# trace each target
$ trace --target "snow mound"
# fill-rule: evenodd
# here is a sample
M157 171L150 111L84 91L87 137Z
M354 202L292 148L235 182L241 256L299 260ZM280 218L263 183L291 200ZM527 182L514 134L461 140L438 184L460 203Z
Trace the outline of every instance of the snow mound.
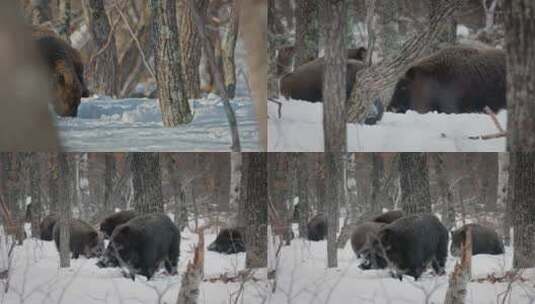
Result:
M382 120L375 126L348 124L348 150L354 152L409 152L413 151L432 152L505 152L505 138L501 138L486 140L473 140L468 137L493 134L498 132L489 116L484 114L440 114L435 112L423 114L410 111L405 114L401 114L386 112ZM278 152L300 151L305 152L323 152L322 104L302 101L282 99L281 119L278 114L278 105L274 103L268 103L268 111L269 151ZM497 116L500 123L504 128L507 124L507 111L501 111Z
M231 144L231 135L226 118L222 101L217 95L212 94L202 99L190 100L190 105L194 114L193 123L175 128L164 128L161 117L161 113L157 100L151 99L113 99L106 97L96 97L84 99L79 108L78 118L57 118L56 122L64 148L68 151L159 151L229 151ZM249 97L241 96L232 100L231 104L236 114L242 147L246 151L253 151L258 150L257 127L254 110L253 103Z

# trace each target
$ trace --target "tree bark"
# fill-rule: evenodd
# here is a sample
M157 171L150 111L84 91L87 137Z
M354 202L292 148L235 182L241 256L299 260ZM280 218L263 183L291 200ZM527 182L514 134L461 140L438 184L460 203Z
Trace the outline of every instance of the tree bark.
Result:
M327 267L330 268L337 267L337 234L339 226L339 206L344 205L345 197L345 191L344 174L345 168L344 153L326 152L324 153L325 169L325 180L324 180L326 189L325 198L326 199L321 202L326 205L326 214L328 219L327 238ZM345 17L341 20L344 21Z
M38 25L51 20L52 18L52 11L50 5L50 0L32 0L31 2L32 14L32 22L34 25Z
M507 149L511 152L535 152L535 110L535 41L533 38L535 34L535 1L529 0L512 0L508 1L503 1L505 24L505 38L507 65L507 98L508 106Z
M443 23L451 17L456 9L465 1L463 0L449 0L442 1L440 6L429 23L429 27L404 43L396 56L386 60L379 64L358 72L351 96L346 107L347 111L347 120L350 122L361 122L365 119L368 107L378 98L385 106L390 102L390 94L399 78L410 64L428 52L428 49L438 36L442 28Z
M296 16L295 53L294 61L296 67L316 58L319 53L319 5L321 0L296 0L296 8L295 12Z
M497 202L498 208L504 209L503 235L505 245L510 245L510 232L512 216L510 203L508 199L508 195L509 165L509 154L503 152L498 154L499 174L498 172Z
M223 68L225 83L225 87L227 94L230 99L234 98L236 93L236 75L235 54L235 50L238 36L239 20L239 8L238 4L236 0L234 0L231 6L230 20L228 24L223 38L222 49Z
M201 97L200 82L199 67L201 59L201 53L202 46L201 39L191 14L191 2L189 1L179 0L179 6L180 24L179 28L180 32L180 49L183 77L185 90L189 99L197 99ZM195 5L196 5L201 16L205 16L209 1L207 0L198 0Z
M442 221L445 227L449 230L455 226L455 212L454 208L453 195L450 189L447 172L444 171L444 153L433 153L431 154L437 178L439 190L439 194L442 204Z
M341 0L330 0L325 3L325 14L327 26L326 32L327 36L326 50L324 58L325 62L325 71L323 77L323 108L324 148L326 152L346 152L347 148L347 138L345 116L346 84L346 54L344 38L345 38L345 19L346 10L345 1Z
M42 216L42 209L41 190L40 186L41 170L41 158L39 153L32 152L28 158L30 164L29 173L30 185L31 207L31 217L30 219L31 223L32 237L36 238L40 237L40 224Z
M137 212L141 214L155 213L164 211L163 204L163 197L161 188L161 184L159 160L159 153L133 153L131 160L131 167L133 179L134 201L134 207Z
M87 74L90 75L90 80L91 91L100 94L110 96L117 96L117 82L119 74L117 66L117 51L115 37L108 19L103 0L84 0L84 5L86 9L86 16L92 39L96 47L96 52L91 59L89 70Z
M177 24L176 5L176 0L151 0L150 4L152 15L152 20L153 36L156 41L155 52L155 66L156 78L158 85L159 101L164 127L175 127L184 124L189 124L193 118L187 96L186 92L183 86L183 77L181 63L181 57L179 43L179 37Z
M309 173L311 165L312 165L308 153L299 153L298 157L298 167L301 168L297 170L298 195L299 199L298 204L299 204L298 211L298 224L299 234L301 238L305 238L308 233L307 228L307 223L311 213L309 194L310 177Z
M400 158L399 167L401 179L401 206L403 210L407 215L425 213L431 213L431 199L428 174L427 161L427 154L423 153L401 153Z
M513 268L530 268L535 266L535 261L532 255L535 250L535 153L523 152L510 153L510 174L514 179L512 191L509 192L512 206L514 231L514 245Z
M248 161L247 180L247 203L246 207L247 217L246 246L247 250L246 255L246 268L262 268L267 267L267 225L268 220L267 211L268 198L267 179L267 153L249 153L247 157Z
M237 152L230 152L230 186L229 201L229 205L231 210L237 210L239 205L240 195L240 188L242 175L241 168L242 164L242 160L241 153Z
M60 21L58 30L59 34L66 42L70 44L71 24L72 19L71 0L59 0L59 21Z
M383 160L379 154L380 153L369 153L372 161L371 183L370 212L373 214L380 214L382 211L382 206L381 202L379 198L381 194L382 189L381 188L381 181L383 176L384 166Z
M290 234L291 230L291 222L289 217L290 213L288 201L289 185L289 153L269 153L268 160L269 201L271 202L274 209L270 216L272 229L275 235L277 235L284 240L286 244L289 244L291 240Z
M112 203L113 179L115 172L115 156L111 153L104 153L104 160L105 166L104 179L103 208L104 215L112 214L114 210Z
M63 268L70 267L70 225L72 214L71 215L72 185L72 176L69 155L65 153L60 153L57 156L58 158L59 184L62 190L59 192L58 199L58 212L59 218L58 222L59 228L59 239L60 267Z
M241 36L247 51L247 63L250 75L249 80L249 86L252 91L252 95L255 105L256 118L259 131L259 140L261 151L267 151L268 134L267 129L267 69L267 55L266 51L267 47L266 40L267 42L267 2L264 0L240 0L240 28Z

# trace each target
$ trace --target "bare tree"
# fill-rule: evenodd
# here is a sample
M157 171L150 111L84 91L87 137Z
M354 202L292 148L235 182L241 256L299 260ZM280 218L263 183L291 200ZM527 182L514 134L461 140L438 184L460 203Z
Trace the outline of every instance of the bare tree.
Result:
M31 215L30 219L31 223L32 236L36 238L40 236L40 228L39 228L42 216L42 208L41 189L40 185L41 169L41 163L42 159L38 153L33 152L28 156L29 166L30 191L31 201Z
M266 30L267 18L267 2L263 0L238 0L240 4L240 30L242 39L248 52L247 57L247 62L250 74L249 83L255 104L256 119L258 125L260 146L262 150L267 151L267 91L267 63L265 59L267 58Z
M183 77L181 63L181 58L179 44L179 37L177 24L176 5L176 0L151 0L150 4L152 15L152 23L154 39L156 40L155 53L155 64L156 78L158 85L158 92L163 124L167 127L174 127L191 122L193 118L187 96L186 91L183 86Z
M119 75L117 65L118 61L117 56L117 52L114 29L111 26L105 8L103 0L84 0L84 4L86 11L86 17L92 38L95 43L97 51L91 59L88 75L91 75L91 90L97 93L110 96L117 96L117 79Z
M529 268L535 266L535 261L532 257L532 254L535 250L535 159L535 153L523 152L510 153L510 175L514 180L512 188L508 193L510 200L511 198L514 230L514 246L513 267L518 268Z
M161 187L159 157L159 153L133 153L131 157L131 163L130 163L132 172L134 196L134 209L141 214L146 213L163 212L163 197Z
M58 222L59 228L59 241L60 267L63 268L70 267L70 224L72 215L71 209L72 191L72 174L69 172L72 170L70 164L69 155L65 153L59 153L57 156L58 160L59 180L59 184L62 190L63 191L59 191L58 200L58 210L59 218Z
M260 268L267 267L267 232L268 218L267 213L268 200L267 177L267 153L249 153L247 156L248 165L247 172L247 195L246 210L247 214L246 239L247 247L246 258L246 268Z
M507 147L509 152L520 152L535 151L535 117L531 114L535 112L535 71L535 41L533 38L535 34L535 15L532 13L535 8L535 2L530 0L511 0L509 1L503 1L505 22L505 40L507 57L507 84L508 118Z
M104 178L104 188L102 209L104 216L113 212L112 198L113 186L113 179L115 175L115 156L111 153L104 153L104 163L105 167Z
M309 173L311 165L309 154L303 153L299 153L297 157L298 158L297 183L299 201L298 202L299 206L297 210L298 214L298 221L299 233L300 237L304 238L308 234L307 227L307 222L310 217L311 211L310 207L309 190L309 183L310 177Z
M58 0L59 8L59 26L58 31L61 37L70 44L71 25L72 19L71 0Z
M323 4L325 12L326 30L327 39L325 57L325 71L323 77L323 117L324 139L324 149L328 152L346 152L347 148L347 138L345 118L346 78L346 65L345 36L346 10L345 1L339 0L329 0Z
M439 192L440 199L442 203L442 221L447 229L449 230L455 226L455 212L454 208L453 195L451 191L450 186L448 179L447 173L444 169L444 153L433 153L431 154L435 170L437 177Z
M400 153L400 159L399 163L401 190L401 207L406 214L431 213L431 198L429 184L427 161L427 153Z
M230 19L226 28L222 44L222 50L223 68L225 83L225 88L229 98L235 98L236 82L235 50L238 36L239 22L239 7L237 1L235 0L230 4Z
M325 199L321 202L326 205L326 213L328 221L327 236L327 252L328 268L337 267L338 263L337 256L337 236L339 224L339 206L345 204L345 179L344 181L345 167L344 154L335 152L324 152L325 172Z
M179 0L178 4L180 20L180 40L181 58L183 77L185 89L189 99L201 98L200 81L199 68L201 57L201 51L202 45L197 28L191 15L191 10L190 6L192 2L185 0ZM201 15L204 16L208 7L209 1L207 0L200 0L195 3Z
M319 53L319 10L320 0L296 0L296 7L295 11L296 25L295 57L295 68L317 57ZM339 22L345 21L344 19Z
M499 167L498 172L497 202L498 207L504 210L503 233L504 243L509 246L510 243L510 237L511 219L512 221L511 212L511 206L508 197L509 163L509 154L503 152L498 154L498 163Z

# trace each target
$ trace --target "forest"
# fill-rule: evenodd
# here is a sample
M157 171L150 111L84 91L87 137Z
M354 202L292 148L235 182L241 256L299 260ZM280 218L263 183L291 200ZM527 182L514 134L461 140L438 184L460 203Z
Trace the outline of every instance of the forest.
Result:
M338 152L416 151L429 152L517 152L534 150L533 94L535 51L533 17L533 1L469 0L388 0L334 1L300 0L288 1L270 0L268 15L269 44L268 97L269 151Z
M160 0L150 1L109 0L58 1L44 0L6 0L2 5L2 26L6 35L2 42L6 55L2 60L2 75L6 76L0 92L12 108L6 108L13 118L33 115L41 128L28 124L25 128L40 132L50 138L47 145L43 143L23 143L25 129L18 119L6 118L5 126L23 139L7 141L4 145L8 150L25 145L37 150L96 151L261 151L266 142L265 122L264 79L265 54L260 50L265 43L265 5L263 1L191 0ZM10 73L20 73L39 80L39 86L16 77L8 78ZM50 104L50 113L45 113Z
M535 156L529 153L320 153L2 153L0 159L0 220L0 303L57 303L83 300L83 303L339 303L532 303L535 298L534 276L535 204L534 200ZM340 158L344 166L336 176L331 173L334 163L329 157Z

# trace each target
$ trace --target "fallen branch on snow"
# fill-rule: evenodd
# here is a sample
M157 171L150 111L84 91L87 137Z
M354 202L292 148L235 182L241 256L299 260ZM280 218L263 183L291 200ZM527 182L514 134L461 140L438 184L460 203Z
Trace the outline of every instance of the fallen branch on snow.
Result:
M498 130L500 132L494 134L478 136L470 136L469 139L474 140L486 140L504 137L506 137L507 133L503 128L499 122L497 118L495 113L487 106L484 108L484 112L490 116L494 124Z

